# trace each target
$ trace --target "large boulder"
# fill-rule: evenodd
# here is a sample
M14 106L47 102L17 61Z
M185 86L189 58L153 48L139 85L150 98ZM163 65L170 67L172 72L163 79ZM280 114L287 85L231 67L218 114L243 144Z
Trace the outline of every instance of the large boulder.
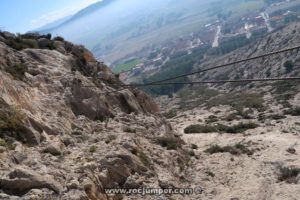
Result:
M82 87L79 85L74 84L72 85L71 94L66 95L66 99L70 105L73 112L76 116L81 115L83 115L87 117L92 120L99 120L104 121L105 119L114 117L114 115L111 109L110 105L105 98L100 98L100 94L93 90L86 88Z
M119 186L123 186L126 182L128 178L132 175L136 173L141 174L145 174L148 170L146 167L142 166L142 165L137 159L132 156L123 154L112 156L107 156L106 159L101 160L101 165L102 169L106 169L104 175L100 176L99 176L104 187L109 188L111 188Z
M62 148L63 144L60 142L56 142L58 141L54 142L53 142L47 145L43 150L44 153L49 153L53 155L53 156L57 156L62 155Z
M5 31L4 32L0 32L0 35L6 39L15 39L16 37L16 35L12 33Z
M16 195L21 196L25 194L32 189L39 189L46 188L53 191L58 194L62 192L63 188L60 184L51 177L49 176L43 176L31 170L22 168L18 168L8 174L8 177L1 177L0 180L0 188L8 194Z
M125 112L129 114L134 112L136 113L142 111L142 109L140 105L138 104L137 100L133 94L128 90L124 90L120 92L120 98L122 107Z
M85 191L77 190L70 190L61 197L61 200L89 200L88 196L86 195Z
M155 102L155 101L148 96L143 92L139 90L134 90L134 94L138 102L142 108L144 112L148 112L153 114L161 112L159 107Z

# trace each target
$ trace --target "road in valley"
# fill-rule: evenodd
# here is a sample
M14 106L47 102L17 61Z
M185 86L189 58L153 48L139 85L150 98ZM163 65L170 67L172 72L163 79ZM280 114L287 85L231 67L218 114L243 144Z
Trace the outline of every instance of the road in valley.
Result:
M269 15L267 13L263 12L262 11L261 15L265 21L265 23L268 29L268 32L272 32L274 30L271 25L270 22Z
M220 46L219 45L219 39L221 35L221 26L219 26L218 25L217 30L212 46L213 48L216 47Z

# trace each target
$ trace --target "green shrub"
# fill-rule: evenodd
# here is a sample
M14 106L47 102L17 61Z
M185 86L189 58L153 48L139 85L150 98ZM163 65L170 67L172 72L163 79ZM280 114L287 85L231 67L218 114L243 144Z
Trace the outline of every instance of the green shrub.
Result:
M6 141L0 138L0 146L5 147L6 147L7 143L6 145Z
M191 125L189 126L184 129L184 133L188 134L191 133L211 133L216 132L235 133L242 133L246 131L246 130L253 129L257 128L259 126L256 124L251 122L247 123L244 123L240 122L239 124L231 126L227 126L222 124L218 124L213 126L207 125L199 125L201 124Z
M192 157L195 157L196 156L194 151L192 150L187 153Z
M241 151L242 154L252 155L254 152L248 148L243 144L242 143L238 143L234 145L234 149L235 148Z
M205 173L209 176L211 177L215 177L215 174L214 173L210 171L206 171Z
M205 152L211 154L220 153L224 152L223 148L221 146L217 145L214 145L205 150Z
M198 146L195 144L191 144L191 148L194 149L198 149Z
M286 111L285 110L285 114L286 114L294 116L300 116L300 107L294 107L296 108L292 108Z
M26 128L24 124L26 117L19 109L12 107L8 105L0 98L0 138L4 138L1 140L1 144L5 146L9 149L14 149L15 145L13 144L14 140L11 139L13 138L19 140L26 143L26 139L24 139L24 134L22 133L26 132Z
M89 150L89 152L93 153L96 152L97 148L97 146L93 145L92 145Z
M52 40L47 46L46 48L50 50L55 50L56 48L55 44Z
M163 147L167 148L167 150L175 150L181 146L181 145L178 140L178 139L170 137L161 137L157 138L156 142Z
M28 48L38 48L38 45L36 40L34 39L27 39L21 38L23 37L19 35L16 39L12 39L8 40L6 44L16 50L22 50Z
M23 121L25 118L24 114L19 110L17 109L11 109L6 111L3 109L1 109L1 104L0 106L0 132L3 131L7 130L10 131L15 131L22 130L23 126Z
M220 124L217 125L217 129L221 132L230 133L241 133L247 131L245 130L254 129L258 127L258 125L256 124L251 122L249 123L244 123L240 122L239 124L232 126L228 126Z
M144 152L140 151L139 150L138 156L141 161L145 166L149 166L151 164L151 160L150 159Z
M109 135L105 141L106 144L107 142L107 144L115 140L116 140L117 137L114 135Z
M251 155L254 153L244 145L240 143L239 143L232 146L228 146L222 147L218 145L214 145L205 150L205 152L210 154L223 153L227 152L233 155L237 155L244 154Z
M261 112L262 111L264 111L266 109L264 105L264 100L261 95L254 93L246 93L244 94L228 94L216 97L209 100L206 104L207 107L209 108L221 105L227 105L232 106L235 110L239 111L243 111L245 107L246 108L252 108L256 109Z
M16 146L17 145L10 143L12 142L8 142L0 138L0 146L7 148L10 150L14 150Z
M279 114L272 114L274 115L270 115L269 118L274 120L278 120L286 118L286 116Z
M177 116L177 111L174 109L170 110L170 111L163 114L165 118L166 117L167 119L171 119Z
M26 65L19 63L20 64L16 64L7 68L6 67L6 72L10 73L15 79L19 80L23 80L25 76L25 72L29 71L28 70L28 67Z
M22 49L31 48L36 49L38 48L38 44L36 40L32 39L21 39L21 41Z
M236 113L232 113L230 114L223 119L226 121L233 121L237 119L238 119L238 114Z
M246 110L246 112L243 108L239 107L241 108L237 108L237 113L236 114L240 116L244 119L250 119L254 118L249 115L252 114L253 112L253 110L251 109Z
M191 125L187 127L184 129L184 133L188 134L191 133L208 133L217 132L217 129L215 127L207 125L201 125L197 124L195 125Z
M300 168L288 167L280 167L280 173L278 179L280 181L284 181L288 183L296 183L297 181L296 179L297 177L300 173Z
M205 121L207 123L213 123L218 121L218 117L214 115L210 115Z
M136 129L129 127L125 127L123 130L124 132L131 133L136 133Z
M62 42L66 40L64 38L60 36L57 36L52 39L54 40L59 41L63 41Z

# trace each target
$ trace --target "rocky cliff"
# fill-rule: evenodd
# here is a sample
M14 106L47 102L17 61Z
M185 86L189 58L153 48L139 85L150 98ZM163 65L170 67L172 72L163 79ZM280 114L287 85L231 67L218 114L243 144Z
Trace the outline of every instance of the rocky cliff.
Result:
M174 133L169 123L160 116L158 107L153 100L142 92L134 88L123 88L117 76L111 72L109 68L96 60L90 52L83 47L72 44L59 37L51 39L51 35L40 35L34 34L16 35L6 32L0 32L0 169L0 199L67 199L131 199L131 196L107 196L104 192L104 188L121 187L135 188L146 187L160 188L167 184L177 186L183 175L183 169L188 161L182 148L184 144Z

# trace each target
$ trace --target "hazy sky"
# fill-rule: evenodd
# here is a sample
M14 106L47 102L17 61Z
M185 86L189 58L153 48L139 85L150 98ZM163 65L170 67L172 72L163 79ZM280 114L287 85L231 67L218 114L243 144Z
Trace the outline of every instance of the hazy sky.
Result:
M101 0L0 0L0 29L5 30L12 32L18 32L22 33L31 30L35 29L44 25L52 22L63 17L68 16L91 4Z

